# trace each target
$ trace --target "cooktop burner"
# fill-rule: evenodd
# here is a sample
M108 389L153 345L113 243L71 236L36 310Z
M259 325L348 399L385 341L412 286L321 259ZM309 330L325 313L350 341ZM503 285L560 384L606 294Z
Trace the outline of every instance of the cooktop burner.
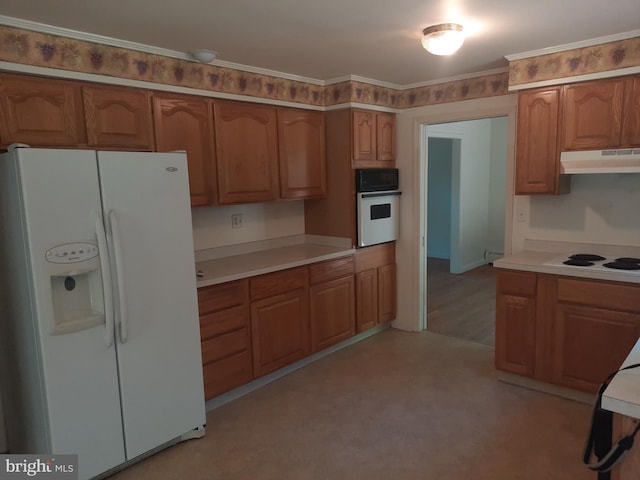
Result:
M605 257L599 256L601 255L591 254L574 254L569 257L569 259L574 260L580 260L592 262L605 260Z
M566 265L579 266L592 266L596 264L592 261L591 261L584 259L578 258L574 258L574 255L567 260L563 261L562 263Z
M604 265L602 266L613 269L626 270L640 270L640 263L624 261L616 260L616 261L602 264Z
M615 259L616 262L635 263L636 263L640 264L640 258L626 257L623 257Z

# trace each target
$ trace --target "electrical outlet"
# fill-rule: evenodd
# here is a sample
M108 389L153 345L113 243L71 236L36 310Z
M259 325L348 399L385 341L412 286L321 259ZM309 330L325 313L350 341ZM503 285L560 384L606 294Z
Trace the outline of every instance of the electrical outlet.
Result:
M233 229L242 228L243 226L243 214L234 214L232 215L231 216L231 224Z
M521 207L517 209L517 222L527 222L528 220L528 213L526 209L522 207Z

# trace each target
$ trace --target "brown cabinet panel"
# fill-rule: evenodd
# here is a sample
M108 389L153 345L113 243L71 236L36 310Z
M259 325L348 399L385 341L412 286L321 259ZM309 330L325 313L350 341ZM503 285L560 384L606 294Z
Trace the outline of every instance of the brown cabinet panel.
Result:
M200 315L242 304L247 301L248 293L248 280L243 280L205 287L198 289L198 302Z
M203 340L248 326L248 309L244 304L239 306L227 308L219 311L200 315L200 329L201 339Z
M535 370L536 311L534 298L505 294L498 294L496 304L496 347L495 354L496 368L518 374L533 377Z
M247 327L223 334L206 340L202 342L202 352L203 364L205 364L245 351L250 343L249 335Z
M377 269L373 268L371 269L362 271L356 274L356 309L357 331L360 332L367 330L378 324L378 303L377 299L378 291L378 280Z
M214 105L217 171L218 176L219 200L221 204L228 204L272 201L278 199L278 154L277 117L275 107L237 102L215 100Z
M196 97L165 94L153 94L153 111L157 151L163 151L186 150L188 161L190 194L192 206L200 206L213 205L217 203L217 186L212 107L211 101Z
M596 392L602 382L610 373L618 369L640 336L640 313L634 314L561 303L558 305L554 325L554 332L552 381L573 388L589 392Z
M625 79L611 79L565 85L563 94L562 150L607 148L620 145L620 137L622 117L622 107L625 83Z
M86 138L83 115L81 90L78 83L18 75L2 74L0 78L0 105L2 121L0 123L0 137L4 144L25 143L34 146L76 147L86 143Z
M396 120L394 114L377 113L376 123L377 139L377 161L383 166L393 167L395 163L396 145Z
M352 143L353 149L352 158L355 168L361 162L375 162L377 153L376 149L377 145L376 136L376 121L375 112L355 110L352 113L352 128L353 134Z
M378 267L378 322L381 323L393 320L396 316L396 264L383 265L385 266Z
M303 358L308 355L310 349L308 317L308 289L298 289L289 292L252 302L251 307L251 316L254 376L259 377Z
M299 110L295 109L278 109L278 136L280 197L286 199L311 198L324 196L326 191L325 125L323 112Z
M316 352L354 336L356 331L354 296L355 292L353 275L310 286L310 308L311 342L312 352Z
M205 364L203 368L205 399L210 399L234 388L249 382L253 379L251 354L249 350L244 351L212 363Z
M636 76L626 80L625 89L625 99L623 103L623 114L621 140L621 147L635 146L634 147L640 146L640 77Z
M149 92L144 90L116 87L91 85L82 87L88 144L92 147L118 148L142 150L153 150L154 144L152 118Z
M562 277L557 280L558 288L558 300L565 303L572 303L615 310L633 312L640 312L640 287L631 284L627 285L616 283L609 283L601 281L586 280Z
M557 136L559 121L560 95L560 87L524 91L520 93L518 99L516 155L516 183L515 188L516 194L547 194L560 193L559 174L560 174L558 142Z
M357 249L354 257L355 267L355 271L359 272L380 266L395 263L395 242L390 242L363 248Z
M308 271L306 267L299 267L254 277L250 279L250 296L252 300L257 300L266 297L306 287L308 283Z
M353 256L348 256L343 258L323 262L310 265L309 270L310 284L315 284L327 281L333 279L353 274L354 268Z

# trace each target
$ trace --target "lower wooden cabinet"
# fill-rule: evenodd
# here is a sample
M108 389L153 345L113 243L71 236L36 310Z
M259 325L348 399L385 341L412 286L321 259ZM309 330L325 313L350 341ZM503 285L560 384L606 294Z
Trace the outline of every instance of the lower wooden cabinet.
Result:
M338 343L355 335L356 330L355 313L355 294L353 257L346 257L341 259L324 262L310 267L310 310L311 344L312 352L316 352Z
M309 354L310 348L309 340L308 287L308 272L305 266L250 278L253 361L253 369L255 377L264 375L303 358Z
M357 331L361 332L373 327L377 324L393 320L396 315L396 277L395 254L395 243L387 243L357 250L355 256L356 284L356 313Z
M496 368L513 373L587 392L595 392L607 375L618 368L640 336L640 285L521 272L501 271L498 273L496 303Z
M249 317L248 280L243 280L198 289L198 300L200 315L200 322L205 398L209 399L243 384L253 379L252 364L251 339Z

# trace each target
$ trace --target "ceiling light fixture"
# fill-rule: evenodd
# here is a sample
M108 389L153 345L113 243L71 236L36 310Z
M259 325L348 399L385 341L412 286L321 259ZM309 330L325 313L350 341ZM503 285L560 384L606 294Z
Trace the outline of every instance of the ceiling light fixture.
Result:
M429 52L435 55L449 55L454 53L462 46L464 39L463 27L455 23L444 23L427 27L423 31L422 46Z
M192 57L199 62L207 64L212 62L217 56L217 52L211 50L202 49L191 52Z

